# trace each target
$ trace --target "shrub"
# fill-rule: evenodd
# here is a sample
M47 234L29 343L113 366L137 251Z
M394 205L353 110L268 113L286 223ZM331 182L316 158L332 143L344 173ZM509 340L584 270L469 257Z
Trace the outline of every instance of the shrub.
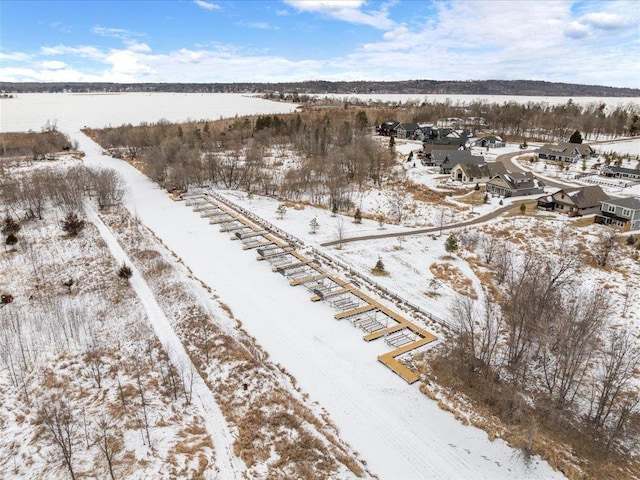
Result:
M627 245L632 246L635 242L635 240L634 235L630 234L626 241L626 243Z
M8 214L4 219L3 224L1 230L3 234L8 236L13 235L15 236L21 229L21 225L17 222Z
M445 249L450 255L458 250L458 243L457 239L454 235L450 235L447 239L445 243Z
M73 212L69 212L65 217L62 223L62 229L70 236L77 236L81 232L84 227L85 222L81 219Z
M362 219L362 215L360 209L358 208L355 213L354 216L354 223L359 224L361 223Z
M6 240L5 244L10 246L15 245L18 241L17 236L13 234L9 234L6 239Z
M133 273L131 267L123 263L118 270L118 276L123 279L128 280L129 280Z

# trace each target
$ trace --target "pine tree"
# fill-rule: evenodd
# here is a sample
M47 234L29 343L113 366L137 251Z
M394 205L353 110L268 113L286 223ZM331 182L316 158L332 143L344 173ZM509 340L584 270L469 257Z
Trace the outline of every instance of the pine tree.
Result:
M277 207L276 212L278 219L283 219L286 213L286 207L283 205L285 204L281 204Z
M583 139L581 134L577 129L571 136L569 140L569 143L580 144L583 142Z
M445 250L450 254L455 253L458 249L458 243L457 239L454 235L450 235L447 239L445 243Z
M317 217L314 217L310 222L311 233L314 234L316 233L319 227L319 224L317 220Z
M127 265L123 263L118 270L118 276L123 279L128 280L130 279L133 273L132 268Z
M15 235L21 230L21 225L17 222L8 214L4 219L3 226L2 224L1 232L5 235L9 236L10 235Z
M521 215L522 214L525 214L526 210L526 206L523 202L519 207Z
M84 227L85 222L81 219L73 212L69 212L65 217L62 223L62 229L70 236L77 236L81 232Z
M354 223L359 224L361 223L362 219L362 215L360 209L358 208L355 213L354 216Z

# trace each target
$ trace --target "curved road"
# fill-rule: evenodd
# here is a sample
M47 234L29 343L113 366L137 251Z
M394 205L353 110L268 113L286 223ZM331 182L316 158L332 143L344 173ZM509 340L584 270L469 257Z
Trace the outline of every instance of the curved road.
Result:
M348 238L327 242L320 245L324 247L337 245L345 243L386 238L391 238L421 234L438 232L471 225L479 224L495 218L512 208L512 205L506 205L488 213L467 221L445 225L441 227L432 227L401 232L368 235ZM502 162L508 172L526 172L529 171L512 162L513 157L526 153L531 153L537 150L523 150L523 151L507 153L497 157L496 161ZM565 188L570 185L567 184L540 178L545 185L556 188Z

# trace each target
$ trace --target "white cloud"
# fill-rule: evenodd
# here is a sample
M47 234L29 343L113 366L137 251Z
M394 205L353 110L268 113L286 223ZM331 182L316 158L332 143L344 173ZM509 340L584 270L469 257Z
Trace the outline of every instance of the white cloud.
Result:
M11 61L22 62L30 60L32 58L29 54L22 52L12 52L6 53L0 52L0 60L7 61Z
M125 45L127 45L127 50L133 51L136 52L151 52L151 48L148 44L144 43L134 42L129 42Z
M105 58L105 53L97 48L92 46L78 46L76 47L63 45L51 46L53 47L45 46L41 47L40 54L49 56L56 55L71 55L94 60L101 60Z
M64 62L58 61L45 61L41 64L45 70L62 70L67 68L67 66Z
M105 37L110 37L117 38L123 40L128 40L134 37L140 37L144 36L143 34L128 30L119 28L108 28L97 25L92 28L92 32L100 36Z
M585 15L580 19L582 23L593 26L595 28L606 30L617 30L627 28L629 25L629 20L621 15L604 12L598 12L594 13L590 13Z
M200 7L210 11L214 10L218 10L222 8L219 5L204 1L205 0L194 0L193 3L194 3Z
M395 22L389 18L386 4L382 4L380 10L372 10L364 11L360 9L367 3L363 0L285 0L285 2L301 12L317 12L328 16L335 19L351 23L367 25L381 29L390 29L394 27Z

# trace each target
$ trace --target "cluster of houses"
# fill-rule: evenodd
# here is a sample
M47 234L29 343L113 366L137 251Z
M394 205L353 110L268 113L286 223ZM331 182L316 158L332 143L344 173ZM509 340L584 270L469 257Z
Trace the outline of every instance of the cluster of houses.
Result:
M482 155L472 155L471 147L482 147L497 148L506 146L504 140L494 135L475 137L470 130L455 128L469 124L469 118L465 121L456 118L439 121L437 126L412 123L386 122L376 128L379 135L393 136L398 138L419 140L423 142L423 148L417 155L423 165L438 167L440 174L449 175L452 180L467 184L485 184L487 193L494 196L508 197L541 195L537 200L537 207L544 210L565 213L570 216L595 215L596 223L617 225L627 231L640 229L640 197L611 198L597 185L562 189L552 194L545 194L545 184L530 172L508 172L503 164L498 162L486 162ZM595 153L589 144L560 143L544 145L536 151L538 159L574 164L580 161L591 159ZM607 165L598 172L603 177L640 182L640 170ZM476 126L486 126L481 117L473 117Z

